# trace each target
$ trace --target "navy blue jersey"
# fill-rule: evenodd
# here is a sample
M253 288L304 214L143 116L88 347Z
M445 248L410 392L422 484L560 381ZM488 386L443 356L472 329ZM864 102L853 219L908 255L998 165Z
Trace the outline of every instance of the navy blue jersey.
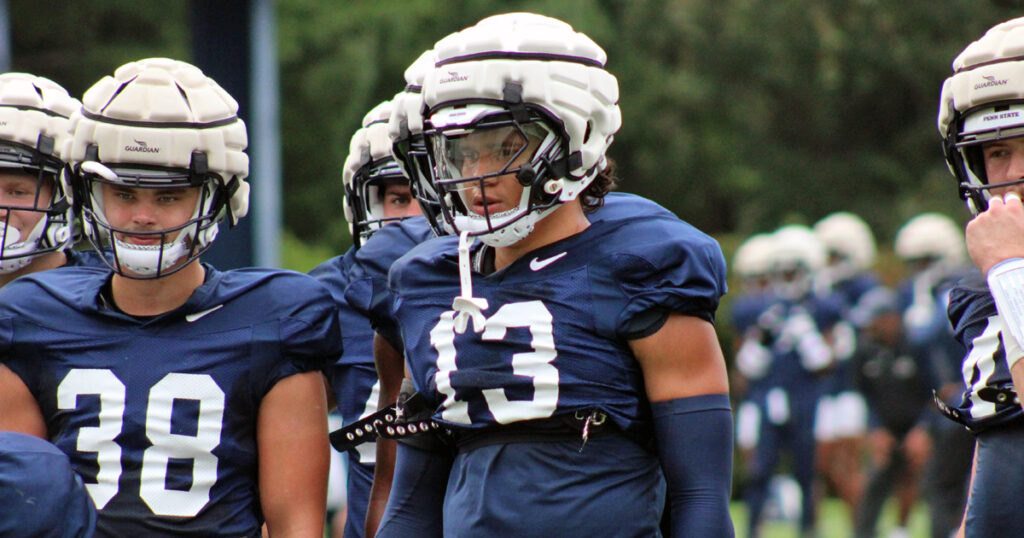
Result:
M858 346L857 330L867 323L869 305L862 304L865 298L870 298L869 292L880 287L881 283L877 275L870 271L862 271L848 278L834 283L832 287L832 296L841 303L842 322L834 326L831 340L836 356L835 368L829 374L825 389L826 394L836 395L855 390L855 373L851 363Z
M856 308L866 293L881 285L878 275L873 272L867 271L863 271L847 279L834 283L831 290L843 300L846 311L850 311Z
M310 275L326 286L339 306L339 317L343 332L344 351L325 372L342 418L343 425L348 425L376 411L378 406L379 384L374 362L373 349L374 332L367 317L351 307L343 295L349 282L349 271L354 263L357 250L353 246L345 254L326 261L310 271ZM376 442L362 444L348 451L347 486L346 506L348 515L345 532L347 538L363 536L365 519L374 470Z
M1011 338L1002 318L997 312L994 300L985 279L978 271L961 280L950 294L948 313L950 322L954 325L956 338L967 350L962 366L963 379L967 388L958 407L960 417L971 430L977 432L1018 419L1022 414L1021 406L1011 399L1003 402L989 401L981 398L980 393L983 389L1012 389L1013 385L1005 357L1004 333Z
M965 273L959 272L951 273L940 278L929 276L927 272L910 277L898 286L900 304L903 314L907 338L914 353L920 354L932 362L935 374L940 384L958 383L961 378L960 367L964 353L963 340L954 337L953 320L947 314L950 304L951 291ZM987 290L987 284L981 283L983 287Z
M24 276L0 290L0 358L33 393L46 423L50 440L69 456L76 471L81 474L100 512L97 528L98 535L139 536L166 534L214 536L258 536L263 519L258 498L256 425L260 402L277 381L296 373L324 369L342 350L336 303L325 288L308 276L288 271L249 268L221 273L206 265L206 280L180 308L158 316L139 318L120 313L103 298L112 272L88 267L68 268Z
M435 236L425 217L414 217L383 227L374 233L367 242L353 254L354 258L349 273L349 282L344 292L345 298L350 307L370 320L372 328L383 337L397 350L401 351L405 348L398 335L397 330L387 311L387 276L393 262L417 245Z
M555 416L601 407L621 430L648 436L652 426L640 369L627 342L654 333L671 311L712 321L721 296L725 293L725 261L716 241L670 214L628 212L610 219L595 218L584 232L540 248L489 276L473 271L473 295L487 300L485 329L479 334L471 327L461 334L454 329L453 299L461 293L455 238L444 237L422 243L392 266L389 282L391 314L400 328L415 387L438 405L436 418L454 427L473 428ZM609 203L599 213L616 208Z
M372 326L397 350L402 351L404 347L390 312L390 299L387 287L388 272L393 262L405 254L413 247L435 236L424 218L419 217L404 220L394 225L384 227L356 252L350 276L350 284L345 296L351 306L371 319ZM675 219L674 214L652 201L632 194L612 192L605 196L603 205L594 212L587 215L588 220L595 222L605 220L625 220L641 215ZM447 237L452 249L457 248L457 237Z
M757 325L759 316L767 310L778 299L773 295L765 290L760 292L746 293L737 297L732 304L731 313L733 324L738 334L743 335L749 329Z
M808 387L820 385L823 374L835 366L831 357L815 360L810 354L815 352L832 353L830 348L808 348L806 338L816 332L823 344L826 334L841 320L842 304L836 296L821 297L812 295L798 302L779 300L771 307L769 313L774 321L763 328L768 332L773 361L765 381L769 385L788 389L792 393L799 393Z
M89 267L105 268L108 267L101 254L94 249L84 250L78 250L68 249L64 251L66 258L66 262L64 267L78 267L82 266Z
M343 337L344 351L325 372L331 385L344 424L348 425L376 411L379 388L373 354L373 344L374 332L366 316L349 306L344 294L349 278L348 273L355 259L356 249L352 248L344 254L326 261L312 270L310 274L328 288L339 307L339 319L344 330ZM366 444L349 452L349 457L364 463L372 464L374 460L373 444Z

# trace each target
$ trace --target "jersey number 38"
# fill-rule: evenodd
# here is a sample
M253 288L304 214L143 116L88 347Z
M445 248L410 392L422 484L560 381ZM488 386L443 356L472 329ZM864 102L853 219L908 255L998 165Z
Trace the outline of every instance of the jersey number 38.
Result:
M209 375L169 373L150 389L147 404L146 435L151 444L143 453L140 481L140 497L156 515L185 517L194 516L208 503L211 489L216 480L218 461L212 451L220 442L225 400L225 394ZM98 395L100 399L99 425L80 428L76 447L77 451L97 453L97 483L86 485L98 509L102 509L118 492L120 476L122 472L121 446L114 441L123 429L126 394L125 385L108 369L72 369L60 384L57 396L59 409L75 410L79 395ZM198 400L200 405L196 435L183 435L172 431L172 410L175 399ZM172 459L193 461L193 473L191 485L187 490L167 489L167 475Z

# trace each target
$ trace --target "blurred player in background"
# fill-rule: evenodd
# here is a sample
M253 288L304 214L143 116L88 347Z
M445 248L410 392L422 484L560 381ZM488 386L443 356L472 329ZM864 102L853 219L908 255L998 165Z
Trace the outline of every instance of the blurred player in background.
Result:
M734 348L734 373L731 383L734 395L740 400L736 414L736 443L744 462L751 463L758 438L760 423L763 418L759 402L763 401L765 389L764 379L771 362L771 352L762 344L763 333L757 326L759 317L775 302L771 289L771 274L774 251L771 234L761 233L750 236L738 247L733 259L732 269L738 278L740 287L731 307L732 321L738 335Z
M753 330L747 330L751 351L760 345L757 355L765 358L757 376L750 374L759 386L755 403L760 415L753 458L747 471L748 483L745 495L750 514L749 537L758 536L770 483L784 453L789 455L793 474L801 490L800 530L803 535L811 536L815 533L816 501L814 490L815 468L815 417L827 374L835 367L835 353L830 344L831 330L841 319L842 303L836 296L823 297L815 294L813 284L816 273L824 268L826 257L825 248L811 229L800 225L786 225L772 233L773 261L772 276L773 303L761 313Z
M864 487L864 480L862 471L865 435L867 427L867 406L863 397L856 388L854 375L850 365L858 344L857 327L863 324L860 302L866 294L880 285L880 280L872 269L876 254L876 246L873 234L864 220L850 212L835 212L815 223L813 230L826 249L826 263L824 268L815 275L815 292L819 295L833 295L842 300L842 320L832 327L830 343L835 353L835 367L828 373L816 420L817 457L820 472L835 492L847 505L851 518L855 518Z
M921 353L913 353L906 336L902 311L895 291L879 286L866 293L859 302L862 328L856 353L851 365L857 387L868 403L870 432L868 445L871 465L864 496L855 518L855 537L870 538L876 536L876 526L884 505L895 489L898 503L896 527L890 531L889 538L909 538L907 526L911 511L920 498L920 484L925 465L931 456L931 425L937 417L932 402L932 393L938 386L930 361Z
M960 370L964 348L953 336L953 329L946 315L951 289L965 273L966 252L962 232L957 224L947 216L936 213L924 213L908 220L897 232L894 243L894 251L907 267L907 275L898 288L906 338L918 361L929 364L938 387L936 396L943 406L956 406L964 388ZM963 427L934 415L930 425L933 444L943 449L929 460L926 471L925 499L929 504L933 536L945 537L957 527L962 514L970 465L972 440Z

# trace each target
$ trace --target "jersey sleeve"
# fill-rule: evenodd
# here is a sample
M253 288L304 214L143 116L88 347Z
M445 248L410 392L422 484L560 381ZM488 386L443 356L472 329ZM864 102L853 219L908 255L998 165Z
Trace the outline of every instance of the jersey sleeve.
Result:
M616 254L611 261L624 302L616 326L616 332L626 340L644 337L657 331L671 312L698 317L712 323L721 298L726 292L726 267L724 257L717 242L687 225L652 230L652 235L627 251Z
M381 258L358 257L350 275L350 281L345 290L345 299L351 308L369 320L374 331L380 334L397 349L402 349L396 324L390 315L389 302L389 294L387 283L389 263L383 264Z
M279 377L284 377L291 374L315 370L322 370L333 364L343 351L341 326L339 320L338 306L326 288L310 278L301 289L293 289L296 296L305 298L295 309L281 319L280 330L281 355L283 359Z
M26 319L25 313L19 308L34 295L38 295L42 290L27 278L19 278L0 289L0 363L6 366L21 378L28 387L36 386L39 374L39 361L20 352L16 352L18 345L16 340L17 334L15 327L19 319Z
M349 274L349 284L345 291L345 297L351 307L369 319L374 331L382 336L396 349L400 351L404 349L396 322L391 314L391 293L388 285L389 271L394 262L418 245L434 237L424 218L414 218L381 228L356 252L355 259Z

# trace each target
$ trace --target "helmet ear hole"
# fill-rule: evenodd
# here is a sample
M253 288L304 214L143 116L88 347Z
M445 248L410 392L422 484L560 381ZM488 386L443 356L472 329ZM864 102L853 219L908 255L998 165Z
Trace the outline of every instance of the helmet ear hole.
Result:
M593 125L593 121L587 121L586 125L586 129L584 134L583 141L584 145L589 142L592 131Z

